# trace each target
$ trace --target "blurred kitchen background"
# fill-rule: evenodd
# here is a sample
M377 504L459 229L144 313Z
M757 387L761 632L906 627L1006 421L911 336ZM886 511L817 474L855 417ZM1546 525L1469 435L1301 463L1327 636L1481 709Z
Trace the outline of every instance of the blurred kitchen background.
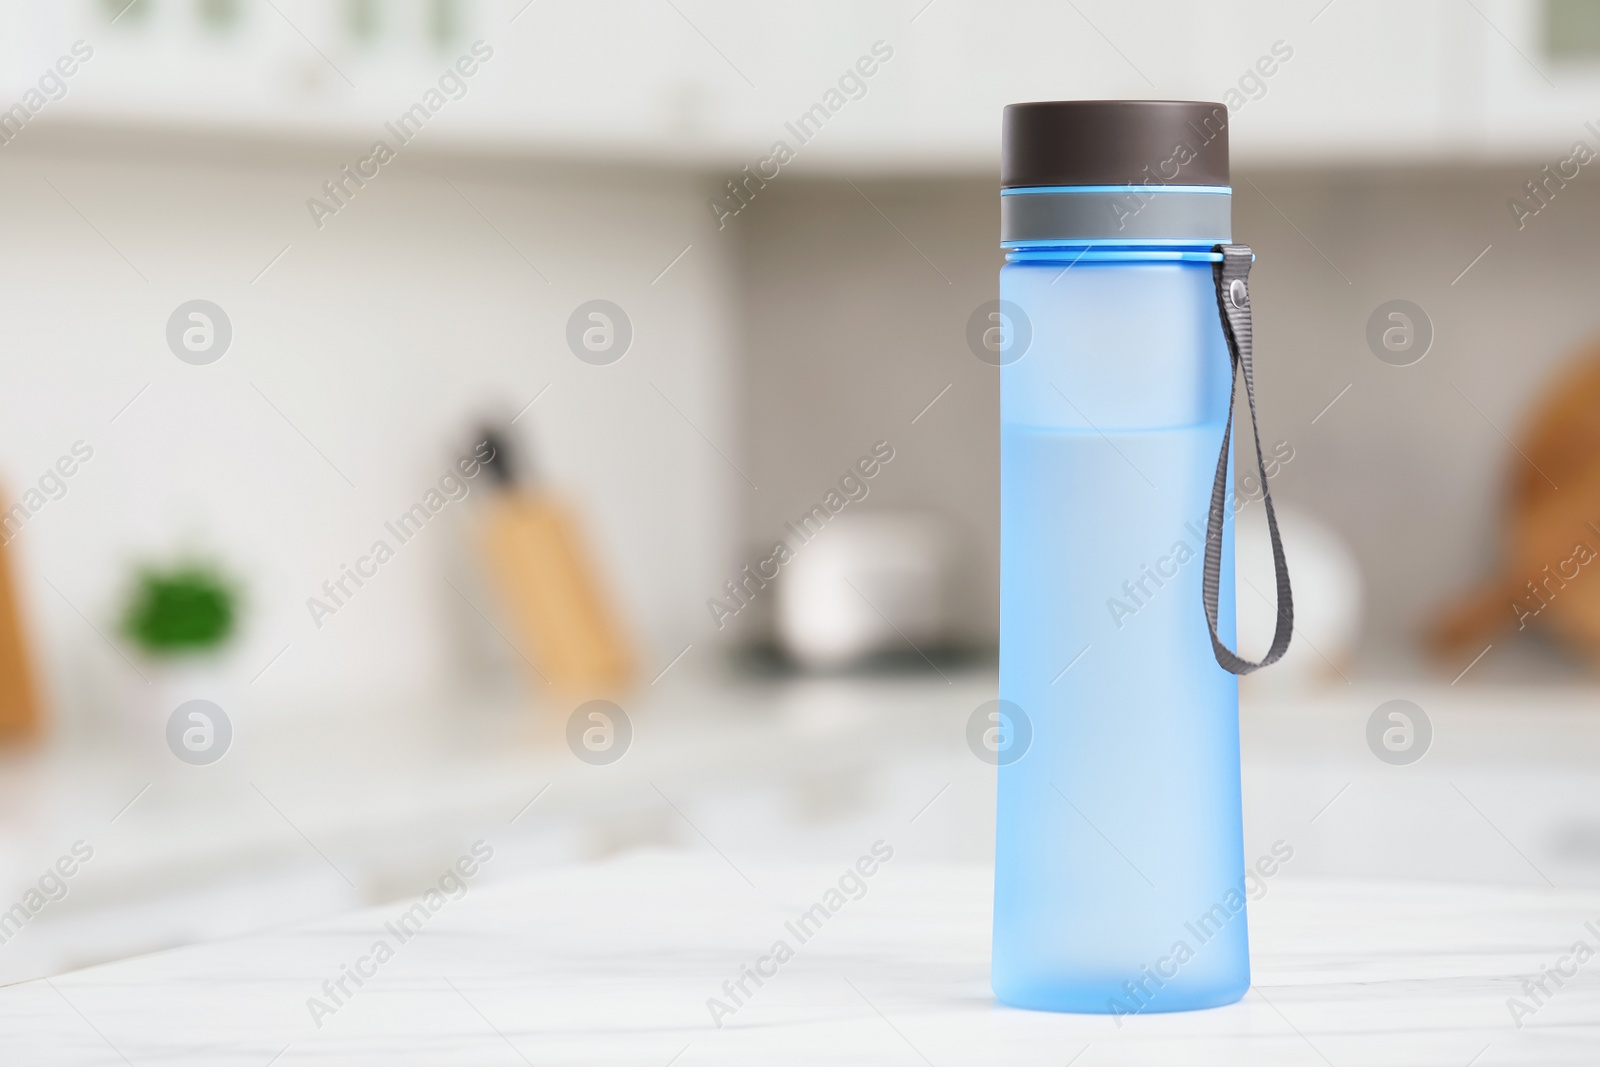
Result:
M1243 686L1247 848L1282 837L1298 848L1292 874L1600 885L1600 586L1571 541L1600 548L1596 371L1600 331L1600 4L1578 0L1245 3L839 0L780 8L701 0L7 0L1 16L0 113L0 474L6 536L0 598L0 696L11 741L0 761L0 910L25 903L0 947L3 981L414 895L478 837L496 844L489 879L639 848L697 849L712 863L845 856L884 836L912 862L986 862L992 851L993 771L966 747L968 717L993 695L998 573L998 377L969 342L969 323L996 291L999 109L1013 100L1192 96L1230 106L1236 237L1253 245L1259 394L1295 571L1301 634L1289 661ZM1391 699L1423 709L1425 759L1396 764L1368 743L1369 719ZM31 909L26 895L78 840L93 850L58 898ZM792 562L774 562L774 545L817 504L837 516ZM1258 505L1241 510L1241 571L1269 589ZM1241 590L1246 646L1265 647L1271 615ZM223 711L204 720L171 716L192 698Z

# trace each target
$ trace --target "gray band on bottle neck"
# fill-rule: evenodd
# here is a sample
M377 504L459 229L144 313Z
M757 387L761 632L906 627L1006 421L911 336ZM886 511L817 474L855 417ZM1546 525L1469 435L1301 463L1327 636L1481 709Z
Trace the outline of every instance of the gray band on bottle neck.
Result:
M1001 243L1096 240L1114 241L1192 241L1209 244L1231 242L1231 192L1201 192L1131 187L1125 190L1103 190L1016 192L1001 196Z

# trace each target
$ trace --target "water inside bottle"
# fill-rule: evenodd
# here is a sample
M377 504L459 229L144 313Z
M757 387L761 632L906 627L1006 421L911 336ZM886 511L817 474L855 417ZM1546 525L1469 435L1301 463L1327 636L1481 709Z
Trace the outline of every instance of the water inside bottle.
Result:
M1000 767L993 983L1002 1000L1025 1007L1106 1013L1114 997L1143 1011L1179 1010L1232 1002L1248 987L1237 719L1237 682L1214 659L1202 605L1201 583L1208 503L1225 426L1220 422L1153 430L1061 430L1007 424L1002 427L1002 593L1000 698L1021 707L1033 731L1028 753ZM1230 645L1235 635L1231 522L1223 546L1219 633Z

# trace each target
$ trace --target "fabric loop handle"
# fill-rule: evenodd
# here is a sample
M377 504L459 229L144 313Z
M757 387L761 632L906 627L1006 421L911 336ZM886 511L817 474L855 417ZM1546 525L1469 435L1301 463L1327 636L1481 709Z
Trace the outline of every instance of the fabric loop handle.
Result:
M1289 573L1271 497L1259 432L1253 382L1253 340L1248 275L1254 255L1247 245L1219 244L1212 249L1224 258L1212 266L1218 305L1231 358L1230 395L1227 420L1210 501L1203 570L1203 601L1216 660L1223 669L1235 675L1247 674L1278 661L1288 648L1293 630L1293 605ZM1227 481L1233 425L1233 409L1242 369L1273 556L1276 584L1277 622L1271 646L1260 662L1245 660L1222 643L1217 632L1222 540L1227 504Z

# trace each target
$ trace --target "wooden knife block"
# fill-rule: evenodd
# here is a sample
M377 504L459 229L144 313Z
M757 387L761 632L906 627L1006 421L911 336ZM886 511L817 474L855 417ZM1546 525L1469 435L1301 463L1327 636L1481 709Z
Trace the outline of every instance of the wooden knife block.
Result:
M481 536L490 580L515 631L518 650L534 669L536 690L547 683L563 694L594 696L624 689L634 675L633 657L616 618L606 600L573 516L548 494L507 491L496 494L489 503Z

